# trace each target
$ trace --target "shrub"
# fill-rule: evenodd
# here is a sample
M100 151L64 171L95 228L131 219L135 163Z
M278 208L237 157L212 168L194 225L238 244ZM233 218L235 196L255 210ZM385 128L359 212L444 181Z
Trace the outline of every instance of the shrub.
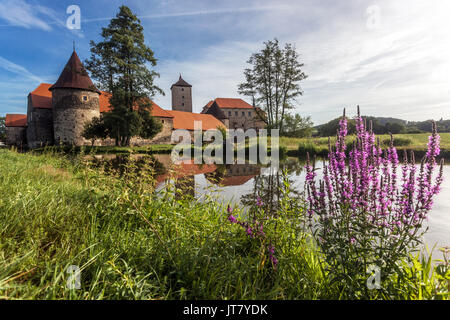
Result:
M405 151L401 174L397 172L399 161L392 135L389 148L383 152L379 143L375 143L375 136L372 130L367 130L358 110L358 115L355 120L357 136L347 158L346 152L347 120L345 116L340 120L340 127L335 147L329 146L329 164L323 164L323 179L317 182L315 164L311 165L309 159L306 166L307 199L309 203L308 211L316 240L324 255L333 280L343 284L343 294L349 297L371 297L373 294L366 285L367 273L376 268L381 271L381 280L386 283L399 270L398 263L409 257L409 251L421 244L421 237L424 232L422 226L433 204L433 197L439 193L443 175L442 161L439 173L435 177L436 157L440 154L439 139L434 122L432 134L429 139L428 150L417 173L413 152L408 159Z

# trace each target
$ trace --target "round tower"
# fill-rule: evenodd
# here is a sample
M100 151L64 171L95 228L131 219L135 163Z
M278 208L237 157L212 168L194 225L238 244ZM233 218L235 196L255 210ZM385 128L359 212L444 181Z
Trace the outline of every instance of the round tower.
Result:
M172 85L171 89L172 95L172 110L179 111L192 112L192 86L184 80L182 78L180 74L179 81Z
M75 51L74 51L61 74L57 82L49 89L52 93L53 124L54 130L54 140L56 145L61 145L59 144L80 146L85 145L90 145L90 142L82 137L82 133L86 123L91 121L95 117L99 117L100 113L99 98L100 92L94 85Z

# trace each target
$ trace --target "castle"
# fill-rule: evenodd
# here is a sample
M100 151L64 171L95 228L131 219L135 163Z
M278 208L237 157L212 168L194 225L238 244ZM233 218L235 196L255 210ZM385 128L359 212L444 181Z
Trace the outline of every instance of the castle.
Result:
M27 114L7 114L5 123L7 136L6 143L10 145L25 145L32 149L49 145L73 145L78 146L91 145L91 141L86 140L82 135L85 125L100 114L112 110L109 101L111 94L97 89L90 78L74 49L70 58L55 84L41 83L37 88L29 93ZM183 129L193 132L195 121L202 121L202 130L216 129L219 127L236 129L241 128L245 130L251 128L258 130L264 128L265 124L261 116L262 112L241 99L219 98L209 102L200 114L192 112L192 86L180 76L179 80L171 86L172 100L172 110L165 110L152 101L151 114L162 122L163 128L154 138L145 140L138 137L131 138L131 145L141 145L161 143L171 143L172 130ZM96 140L94 145L113 145L114 141L110 139Z

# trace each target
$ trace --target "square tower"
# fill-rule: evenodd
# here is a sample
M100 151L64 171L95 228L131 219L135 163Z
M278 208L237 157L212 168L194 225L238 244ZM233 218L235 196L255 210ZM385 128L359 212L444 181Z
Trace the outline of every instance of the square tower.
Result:
M172 85L171 89L172 95L172 110L177 111L192 112L192 86L184 80L182 78L180 74L179 81Z

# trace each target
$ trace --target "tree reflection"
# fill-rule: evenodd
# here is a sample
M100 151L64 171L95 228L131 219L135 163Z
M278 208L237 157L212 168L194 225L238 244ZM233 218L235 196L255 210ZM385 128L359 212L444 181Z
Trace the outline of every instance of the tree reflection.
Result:
M262 200L262 207L264 211L270 214L276 214L280 208L280 201L283 195L283 190L288 186L290 193L290 197L297 199L302 194L301 190L295 190L293 177L300 175L303 170L303 163L296 159L287 159L281 163L280 162L279 168L274 168L268 167L262 174L255 177L253 183L253 188L252 192L241 196L241 203L246 206L250 207L255 205L258 197Z

